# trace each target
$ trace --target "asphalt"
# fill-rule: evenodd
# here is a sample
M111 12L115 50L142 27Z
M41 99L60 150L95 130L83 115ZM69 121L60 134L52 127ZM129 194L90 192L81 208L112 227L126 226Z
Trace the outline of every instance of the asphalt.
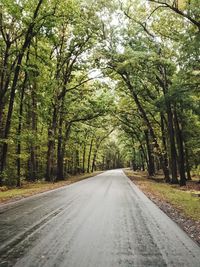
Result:
M45 193L11 204L0 207L0 266L35 267L126 267L162 267L166 266L175 267L200 267L200 247L195 243L166 215L139 190L125 175L122 170L112 170L63 188Z

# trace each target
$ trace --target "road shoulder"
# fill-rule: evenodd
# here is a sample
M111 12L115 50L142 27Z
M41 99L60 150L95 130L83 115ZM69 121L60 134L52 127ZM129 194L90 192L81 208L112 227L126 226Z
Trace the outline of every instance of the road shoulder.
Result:
M177 196L178 197L174 198L169 195L166 198L166 194L169 192L171 185L165 185L163 186L156 181L151 179L148 179L144 173L140 172L135 172L129 169L124 169L124 172L129 179L140 188L141 191L152 201L176 223L200 246L200 220L199 218L200 214L197 209L195 213L198 213L192 215L191 211L188 212L188 206L181 206L181 198L183 195L182 190L179 197L179 191L173 188L172 189ZM194 202L198 210L200 204L200 199L194 196ZM189 194L188 192L184 192L185 194ZM195 211L195 206L194 209Z
M68 179L54 183L50 182L43 182L39 181L34 183L25 183L19 188L0 188L0 207L2 207L6 205L7 204L12 204L16 202L21 201L27 198L33 197L44 193L51 192L54 190L60 189L64 187L68 186L74 183L81 181L85 179L91 178L101 173L103 173L103 171L95 171L97 172L90 173L71 176Z

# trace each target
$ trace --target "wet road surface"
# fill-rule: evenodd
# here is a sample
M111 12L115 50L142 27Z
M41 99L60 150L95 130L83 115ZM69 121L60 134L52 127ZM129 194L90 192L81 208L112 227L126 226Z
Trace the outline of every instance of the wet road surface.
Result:
M200 248L173 222L142 193L124 174L122 170L112 170L63 188L26 199L0 208L0 266L35 267L50 267L54 266L69 267L154 267L174 266L200 267Z

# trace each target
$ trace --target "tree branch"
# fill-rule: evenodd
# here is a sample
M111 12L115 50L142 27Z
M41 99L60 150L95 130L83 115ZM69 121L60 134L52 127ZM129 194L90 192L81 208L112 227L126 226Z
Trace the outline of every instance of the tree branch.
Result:
M187 19L198 28L199 32L200 30L200 22L194 19L190 16L179 9L178 8L176 5L171 5L166 3L166 2L155 0L148 0L148 1L153 3L160 4L159 8L160 7L164 8L166 7L170 9L176 13Z

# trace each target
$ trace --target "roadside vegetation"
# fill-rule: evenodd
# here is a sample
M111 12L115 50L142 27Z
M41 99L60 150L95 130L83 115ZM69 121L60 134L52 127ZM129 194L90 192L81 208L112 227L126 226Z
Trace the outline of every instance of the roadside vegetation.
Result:
M96 172L88 174L84 174L72 176L69 176L67 180L54 183L50 182L40 181L34 182L36 183L24 181L21 187L19 188L15 188L11 187L11 188L4 186L0 188L0 204L3 203L7 203L12 201L16 201L36 194L48 191L62 187L94 176L101 173L101 172L96 171Z

